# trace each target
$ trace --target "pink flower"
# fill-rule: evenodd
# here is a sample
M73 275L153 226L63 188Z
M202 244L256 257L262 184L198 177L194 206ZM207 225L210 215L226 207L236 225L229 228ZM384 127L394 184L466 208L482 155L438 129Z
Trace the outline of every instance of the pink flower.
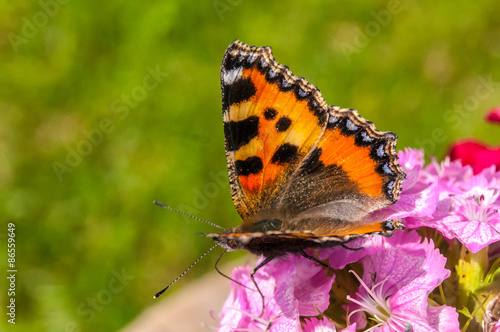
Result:
M488 245L500 240L500 203L499 196L500 184L495 178L490 181L482 174L474 176L467 182L458 183L455 187L449 188L446 193L448 197L443 197L439 204L433 219L435 220L425 223L439 230L446 238L451 239L456 238L462 243L472 252L477 252Z
M422 243L420 236L415 231L407 233L399 231L393 238L384 238L383 244L383 250L373 255L368 255L360 260L364 268L363 279L356 276L361 283L361 286L357 293L347 298L351 301L350 310L351 319L364 329L367 323L367 315L378 323L366 331L402 331L410 329L415 332L444 331L458 331L458 315L453 308L445 306L435 307L429 307L427 299L432 290L440 285L451 273L444 268L447 259L440 254L431 241L424 240Z
M476 174L493 164L500 170L500 147L492 147L475 140L464 140L453 143L449 153L451 160L461 160L463 164L472 166L475 174Z
M467 165L463 166L460 161L451 161L447 159L439 164L435 161L425 169L428 178L435 177L439 185L439 203L432 217L418 218L406 218L407 225L427 226L438 230L448 239L457 239L469 248L472 252L476 252L482 248L500 239L500 225L498 225L500 216L497 212L499 208L498 193L500 181L500 172L495 172L495 166L486 167L480 174L474 176L471 166Z
M447 195L447 191L459 184L470 180L474 174L472 166L467 165L463 165L460 160L451 161L449 157L445 157L444 161L438 163L434 158L432 161L425 169L426 177L435 181L439 181L439 186L440 198Z
M329 321L325 316L320 319L315 317L312 317L304 319L305 323L302 326L302 332L337 332L336 327L334 322ZM356 332L356 324L353 324L338 332Z
M321 260L325 259L329 259L329 266L335 269L343 269L347 265L358 261L367 255L378 253L379 251L383 250L382 243L383 239L379 236L371 237L364 239L357 239L350 242L344 246L338 246L321 250L319 257ZM352 250L346 248L352 248Z
M312 318L306 318L304 323L302 327L302 331L307 332L336 332L336 328L334 323L329 321L326 317L319 319L315 317L310 317ZM357 330L351 330L354 332ZM345 331L343 332L349 332L347 331L343 330Z
M247 289L233 282L231 285L231 293L225 303L222 311L219 331L232 331L236 329L243 328L266 329L271 322L271 318L275 312L276 303L272 300L275 286L273 280L269 280L269 282L261 283L260 289L267 299L263 317L258 317L261 311L253 308L261 306L261 299L258 293ZM250 278L250 274L251 270L249 266L235 268L233 272L232 278L245 286L253 289L253 284Z
M300 316L315 316L327 309L329 302L329 294L334 278L326 276L326 271L317 263L296 255L289 255L283 258L272 262L259 269L255 275L256 282L265 298L264 310L261 317L262 299L250 278L250 267L236 269L233 273L233 279L243 284L246 288L233 282L231 294L224 305L220 325L220 331L232 331L236 329L264 329L270 326L270 331L300 330Z

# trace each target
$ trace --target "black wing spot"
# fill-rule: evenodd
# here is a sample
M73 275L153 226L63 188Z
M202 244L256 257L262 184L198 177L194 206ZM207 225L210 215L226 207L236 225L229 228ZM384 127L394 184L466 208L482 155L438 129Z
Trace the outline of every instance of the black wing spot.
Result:
M251 174L258 174L263 168L263 164L261 158L256 156L253 156L248 158L244 160L236 160L235 162L235 166L237 175L240 175L247 176Z
M277 115L277 111L273 108L267 108L264 113L265 119L267 120L271 120L275 119L276 115Z
M250 78L240 78L233 83L223 86L223 101L222 99L223 106L223 110L227 110L231 105L240 103L249 99L256 94L256 90L255 85Z
M298 150L297 146L291 144L285 143L279 147L272 157L271 162L276 164L289 163L295 159L297 155Z
M276 124L276 128L278 132L283 132L287 130L290 126L292 122L288 117L281 117Z
M227 146L227 151L235 151L247 144L256 136L258 135L259 127L259 117L255 116L251 116L246 119L236 122L232 121L224 123L224 133L226 138Z

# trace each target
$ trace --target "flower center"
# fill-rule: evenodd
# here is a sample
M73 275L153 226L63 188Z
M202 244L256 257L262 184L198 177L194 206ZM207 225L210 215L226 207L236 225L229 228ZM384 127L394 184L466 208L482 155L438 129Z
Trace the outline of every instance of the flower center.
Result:
M475 220L487 223L491 221L498 212L498 209L491 205L490 206L490 202L494 202L499 189L493 188L485 192L480 194L472 195L467 197L453 196L452 197L455 203L459 205L457 213L461 215L467 220Z
M387 278L377 283L373 284L371 288L357 275L357 273L351 270L349 272L353 273L360 283L360 285L366 292L363 294L357 293L357 299L347 295L348 300L359 305L360 308L350 313L349 317L357 312L364 312L370 316L377 324L365 331L371 331L379 327L384 324L387 324L392 330L404 332L408 329L409 325L403 318L401 315L392 313L388 301L389 296L386 295L384 289L384 285L387 280Z

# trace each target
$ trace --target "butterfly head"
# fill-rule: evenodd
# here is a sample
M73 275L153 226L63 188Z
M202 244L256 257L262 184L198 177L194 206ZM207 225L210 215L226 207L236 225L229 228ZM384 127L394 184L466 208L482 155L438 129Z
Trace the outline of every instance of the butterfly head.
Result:
M402 224L402 220L400 219L394 219L392 220L388 220L384 222L382 222L382 230L380 233L380 235L388 236L392 236L393 235L393 231L400 230L404 230L405 226Z

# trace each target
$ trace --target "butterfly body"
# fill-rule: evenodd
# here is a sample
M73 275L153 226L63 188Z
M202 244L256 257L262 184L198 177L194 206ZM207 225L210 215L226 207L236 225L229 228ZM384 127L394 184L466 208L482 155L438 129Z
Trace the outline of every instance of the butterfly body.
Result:
M380 235L391 236L394 230L401 230L405 228L398 219L385 222L382 230L370 233L340 236L319 235L309 231L291 231L287 230L265 231L257 231L246 233L240 233L238 228L226 230L223 234L206 234L219 244L220 246L229 251L244 249L256 255L262 255L266 257L278 257L290 253L298 253L309 248L327 248L343 244L355 238L366 237L372 236L376 234ZM263 220L262 223L280 223L276 220Z
M360 116L357 111L328 105L317 88L302 78L293 75L289 69L275 61L269 47L251 47L235 40L228 48L223 60L221 72L222 100L226 154L232 197L236 208L243 220L243 224L219 234L205 234L227 250L245 249L253 253L271 258L302 251L307 248L333 247L356 238L378 235L391 236L395 230L405 229L399 220L371 220L369 214L398 201L405 175L397 161L395 149L397 134L377 131L374 125Z

